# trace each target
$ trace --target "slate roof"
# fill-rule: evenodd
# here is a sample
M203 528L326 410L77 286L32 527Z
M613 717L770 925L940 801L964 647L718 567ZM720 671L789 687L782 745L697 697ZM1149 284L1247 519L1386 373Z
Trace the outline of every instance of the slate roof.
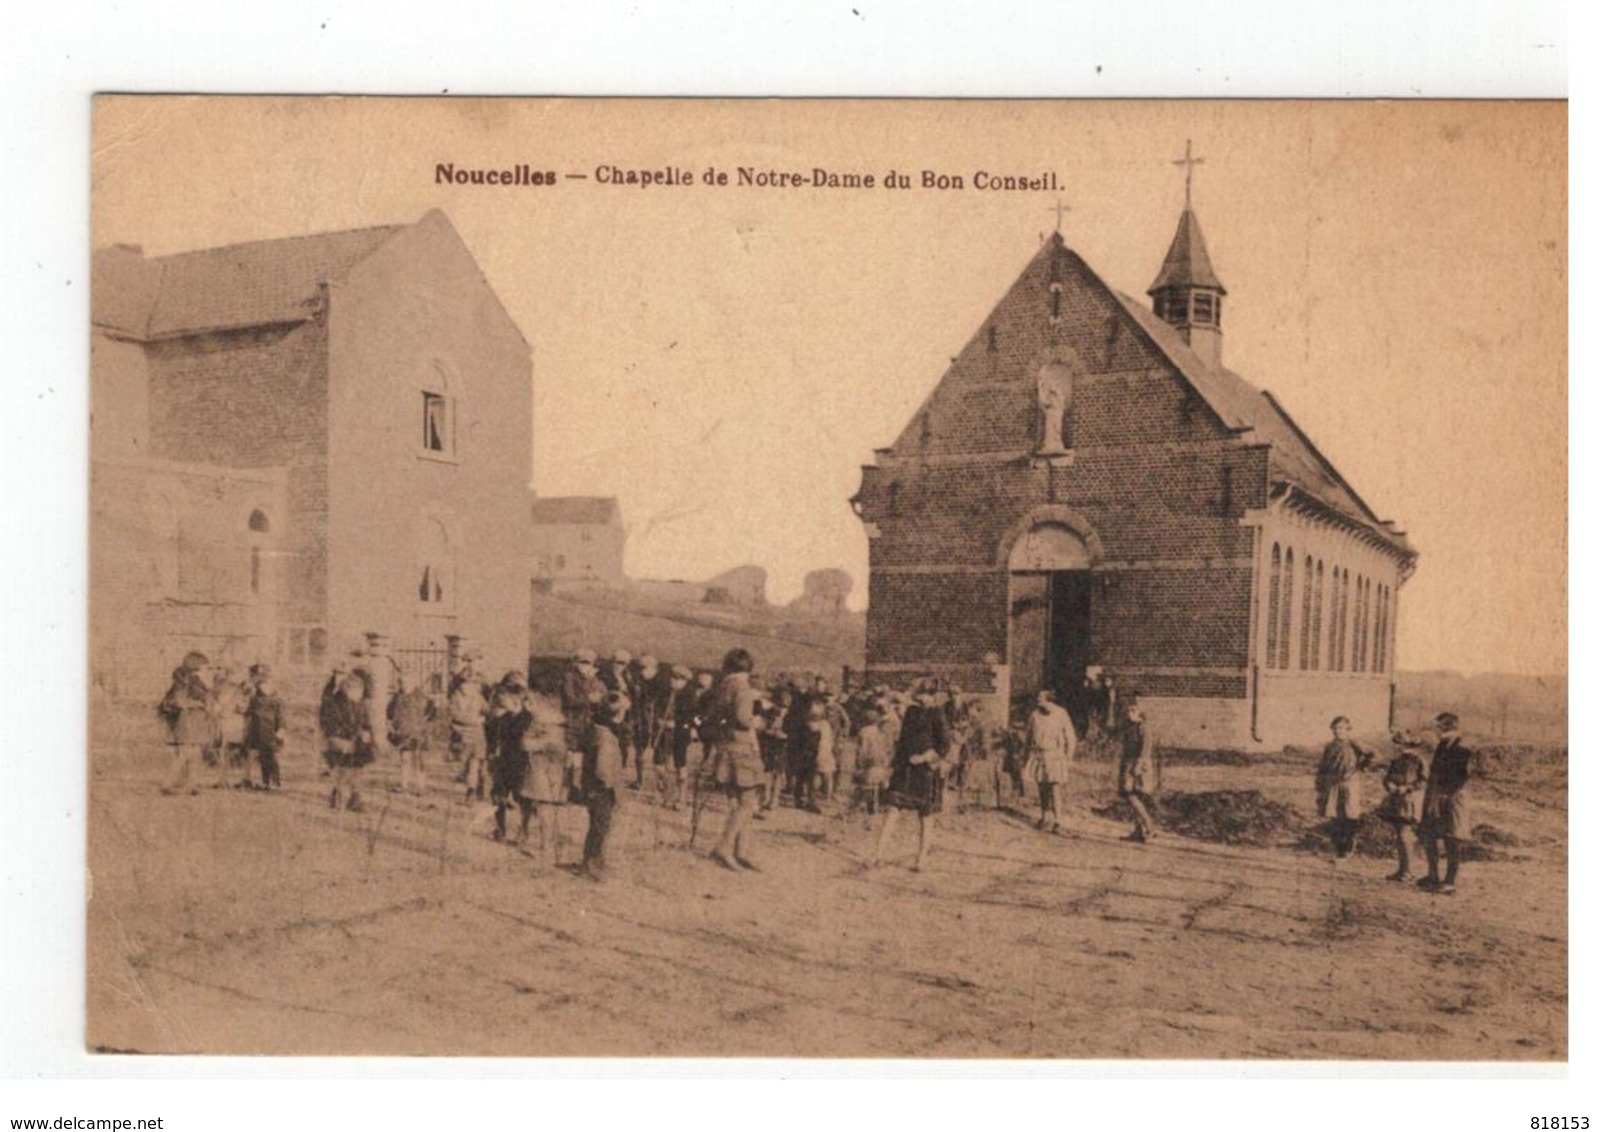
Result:
M620 523L620 509L617 497L569 496L536 498L531 503L531 522L536 526L567 525L611 525Z
M1185 208L1159 274L1149 289L1150 294L1168 287L1197 287L1212 288L1226 295L1226 291L1213 268L1197 217L1191 209Z
M91 299L94 323L145 341L205 332L305 321L315 312L322 284L338 279L403 227L384 226L244 243L145 259L129 248L109 248L96 253Z
M1275 482L1288 483L1356 522L1375 529L1382 537L1409 554L1414 552L1405 536L1375 514L1274 397L1225 367L1212 367L1202 360L1174 329L1137 300L1107 287L1110 293L1230 430L1254 433L1271 448L1271 469Z

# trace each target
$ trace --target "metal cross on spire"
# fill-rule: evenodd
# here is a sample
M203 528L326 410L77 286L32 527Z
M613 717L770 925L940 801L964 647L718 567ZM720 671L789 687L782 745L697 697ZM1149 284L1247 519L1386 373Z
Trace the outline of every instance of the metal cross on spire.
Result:
M1071 208L1062 201L1059 201L1049 210L1055 213L1056 223L1055 232L1060 233L1064 213L1069 212Z
M1195 165L1204 164L1204 159L1193 157L1191 138L1185 141L1185 154L1183 158L1172 161L1174 165L1185 166L1185 208L1191 208L1192 175Z

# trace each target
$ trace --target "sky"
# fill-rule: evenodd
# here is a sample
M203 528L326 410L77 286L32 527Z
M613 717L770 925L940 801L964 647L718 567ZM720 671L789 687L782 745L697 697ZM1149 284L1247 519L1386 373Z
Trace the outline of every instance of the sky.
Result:
M1562 103L1385 102L778 102L101 98L94 119L93 244L140 243L149 254L415 219L432 207L445 211L534 350L533 488L541 494L617 494L629 528L627 567L633 577L702 578L747 562L766 567L774 601L794 597L809 569L844 567L864 603L867 540L847 503L874 448L888 446L1055 224L1060 202L1064 240L1114 287L1140 298L1158 270L1183 204L1183 145L1199 156L1192 199L1227 294L1224 353L1228 366L1276 395L1379 515L1400 522L1420 552L1419 570L1400 594L1399 667L1563 674L1566 662L1566 119ZM912 189L739 187L736 169L908 174ZM437 163L494 170L521 163L562 174L553 188L437 184ZM605 186L599 170L725 170L730 185ZM1058 191L979 191L975 171L1057 179ZM964 189L920 188L922 169L963 176Z

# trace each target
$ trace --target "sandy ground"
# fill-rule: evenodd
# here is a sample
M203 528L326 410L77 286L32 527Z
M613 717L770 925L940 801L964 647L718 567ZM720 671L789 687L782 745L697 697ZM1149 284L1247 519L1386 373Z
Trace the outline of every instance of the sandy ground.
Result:
M929 870L910 872L915 821L903 823L895 861L873 872L858 865L874 834L867 818L780 812L761 828L761 873L730 873L703 857L722 817L711 812L691 854L687 816L635 799L627 806L613 878L600 886L489 839L487 809L458 803L440 781L425 800L388 794L380 766L367 814L334 813L308 753L288 760L282 795L208 790L196 797L160 797L165 752L144 742L101 744L91 774L88 1037L91 1048L156 1053L898 1057L1564 1059L1567 1047L1566 808L1489 791L1481 802L1487 821L1528 834L1513 859L1469 864L1453 899L1386 882L1391 862L1366 858L1340 863L1294 848L1237 848L1170 836L1146 847L1120 841L1126 828L1091 812L1112 797L1109 765L1079 764L1065 836L1040 834L1020 812L945 814ZM1165 785L1182 791L1252 788L1308 809L1309 769L1278 759L1258 766L1172 766ZM576 857L586 817L574 807L562 812L562 860Z

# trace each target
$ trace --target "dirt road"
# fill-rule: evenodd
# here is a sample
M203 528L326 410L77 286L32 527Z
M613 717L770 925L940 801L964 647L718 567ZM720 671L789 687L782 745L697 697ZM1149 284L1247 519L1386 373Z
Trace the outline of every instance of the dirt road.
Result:
M488 839L486 811L451 801L441 784L425 801L373 790L367 814L333 813L309 757L286 767L289 790L276 796L218 790L180 799L157 796L160 752L97 753L91 791L89 1045L114 1050L185 1053L911 1057L1557 1059L1567 1056L1565 817L1496 795L1487 807L1499 828L1559 825L1559 833L1515 860L1471 863L1453 899L1386 882L1390 862L1359 858L1341 863L1294 848L1237 848L1171 836L1145 847L1120 841L1125 828L1091 812L1110 798L1108 767L1080 767L1065 837L1039 834L1019 812L946 814L929 871L909 871L915 822L906 823L896 862L868 873L858 863L872 836L867 820L781 811L762 829L762 873L730 873L687 849L687 816L634 800L620 835L624 851L611 881L598 886ZM1174 767L1169 789L1218 789L1243 783L1303 803L1309 784L1295 766ZM575 808L563 813L563 860L575 857L585 816Z

